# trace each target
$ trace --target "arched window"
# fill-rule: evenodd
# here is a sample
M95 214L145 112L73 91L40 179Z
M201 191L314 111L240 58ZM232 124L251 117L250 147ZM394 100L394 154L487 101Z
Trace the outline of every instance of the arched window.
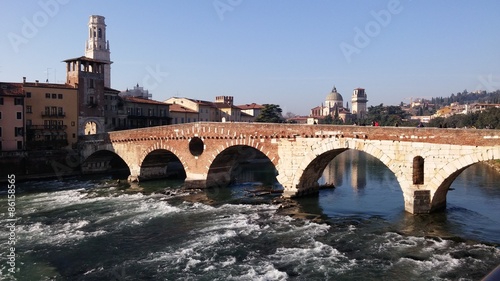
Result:
M417 185L418 184L423 184L424 182L424 160L421 156L417 156L413 158L413 184Z
M93 37L92 36L92 30L93 29L89 28L89 38Z
M102 38L102 30L100 27L98 30L98 38Z

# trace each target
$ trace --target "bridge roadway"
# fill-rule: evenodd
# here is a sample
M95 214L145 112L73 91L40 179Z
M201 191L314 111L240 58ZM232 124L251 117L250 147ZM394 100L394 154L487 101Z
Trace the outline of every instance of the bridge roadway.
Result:
M500 130L385 127L252 123L211 123L200 122L111 132L103 134L85 136L79 144L82 162L104 151L115 153L125 162L130 171L129 181L165 175L169 161L179 160L186 173L186 185L201 187L223 186L229 183L236 167L239 162L249 160L268 159L277 169L277 179L284 188L283 197L293 197L318 192L318 180L326 166L334 157L348 149L363 151L377 158L394 173L403 192L405 203L405 210L413 214L427 213L445 208L447 193L452 182L465 168L477 162L500 158Z

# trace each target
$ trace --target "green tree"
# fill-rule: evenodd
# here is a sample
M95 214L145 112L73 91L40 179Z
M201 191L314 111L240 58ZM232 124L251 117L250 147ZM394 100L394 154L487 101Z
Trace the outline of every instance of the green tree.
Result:
M327 115L326 117L321 120L321 119L319 120L320 124L333 124L333 119L331 115Z
M284 120L282 116L282 110L279 105L273 104L263 104L263 108L261 112L257 117L255 121L257 122L274 123L280 123Z

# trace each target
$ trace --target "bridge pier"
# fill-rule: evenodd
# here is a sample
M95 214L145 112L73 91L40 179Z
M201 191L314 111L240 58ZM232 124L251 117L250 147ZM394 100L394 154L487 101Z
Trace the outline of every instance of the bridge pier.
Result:
M441 197L431 193L431 190L410 190L412 191L402 193L404 194L405 211L406 211L412 214L427 214L442 210L446 208L446 198Z
M128 177L128 182L139 182L140 168L140 166L138 165L129 165L130 174Z

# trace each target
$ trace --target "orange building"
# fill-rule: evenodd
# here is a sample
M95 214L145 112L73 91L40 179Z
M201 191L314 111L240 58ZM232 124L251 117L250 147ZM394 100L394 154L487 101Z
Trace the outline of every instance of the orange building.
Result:
M26 96L25 101L26 139L26 149L30 150L35 149L49 149L72 148L76 145L78 128L77 93L77 89L69 85L65 84L40 83L36 81L33 84L24 80L22 84Z

